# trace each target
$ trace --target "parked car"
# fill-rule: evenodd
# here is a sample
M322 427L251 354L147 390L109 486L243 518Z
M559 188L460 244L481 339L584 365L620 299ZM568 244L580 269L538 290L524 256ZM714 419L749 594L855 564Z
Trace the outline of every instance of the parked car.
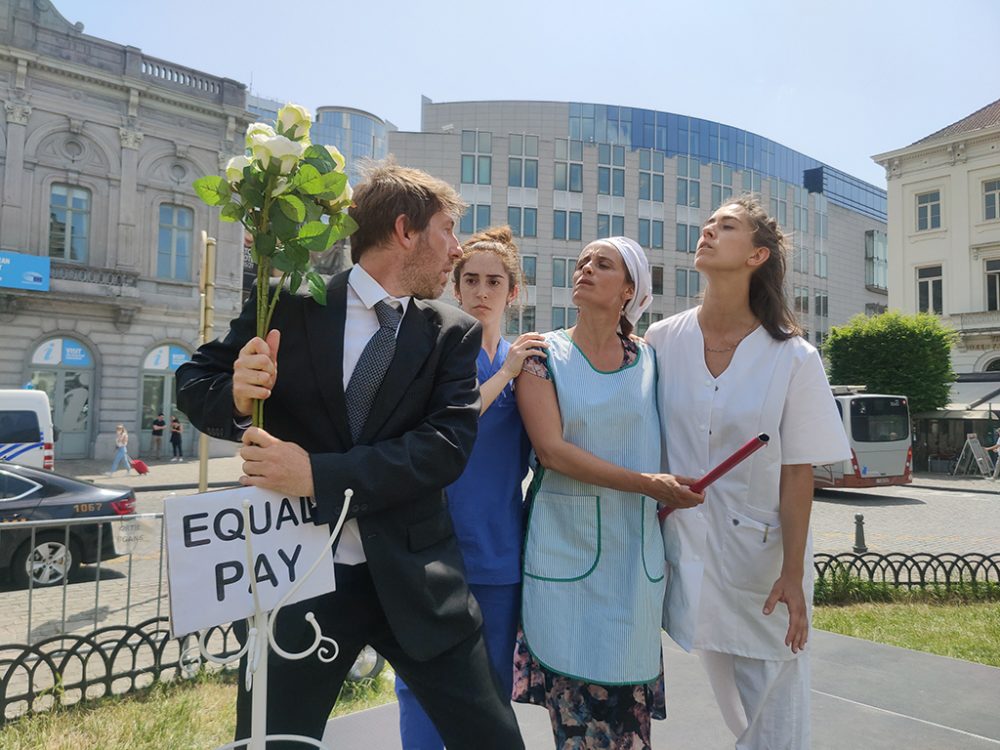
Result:
M40 469L0 462L0 523L15 522L0 528L0 569L7 569L14 583L25 588L30 584L36 587L59 585L76 573L82 563L101 562L121 556L115 546L115 535L110 522L99 522L34 528L16 528L17 522L69 519L112 517L134 513L135 497L133 490L126 488L103 487Z

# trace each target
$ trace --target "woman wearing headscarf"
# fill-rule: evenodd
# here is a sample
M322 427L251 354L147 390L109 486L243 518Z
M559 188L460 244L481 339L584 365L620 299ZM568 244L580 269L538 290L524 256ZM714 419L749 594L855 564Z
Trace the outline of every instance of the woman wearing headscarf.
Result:
M518 407L538 460L532 485L523 567L522 626L515 655L515 700L548 707L557 748L650 748L651 718L664 718L660 623L664 591L663 543L656 515L660 502L674 508L695 506L704 498L686 487L694 480L660 473L660 439L656 400L656 365L650 349L630 333L650 301L651 281L648 262L640 246L626 237L614 237L589 243L579 256L573 276L573 301L580 310L576 327L546 334L547 358L526 360L516 391Z

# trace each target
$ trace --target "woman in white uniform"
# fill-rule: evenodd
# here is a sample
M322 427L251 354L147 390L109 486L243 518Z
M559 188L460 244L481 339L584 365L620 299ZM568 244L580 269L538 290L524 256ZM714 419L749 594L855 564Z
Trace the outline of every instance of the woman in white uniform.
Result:
M557 749L650 748L651 718L664 718L660 625L664 588L663 544L656 516L659 501L674 507L694 506L704 498L682 486L686 479L660 474L659 422L656 413L656 366L649 346L629 334L650 300L651 281L648 263L640 246L629 238L615 237L591 242L580 255L573 276L573 300L580 309L576 327L546 334L547 358L526 360L516 391L518 406L538 460L530 494L531 507L524 549L521 633L516 647L514 700L548 707Z
M804 750L810 743L808 638L813 587L812 551L809 524L813 491L812 465L846 460L851 454L818 352L802 336L784 298L785 246L781 230L754 199L740 196L719 208L704 226L695 257L695 268L708 279L702 305L651 326L645 340L654 347L661 376L658 388L665 465L671 473L700 476L722 461L749 439L763 431L771 442L712 485L702 506L670 513L663 528L668 580L663 625L679 646L699 652L727 725L736 736L738 750Z

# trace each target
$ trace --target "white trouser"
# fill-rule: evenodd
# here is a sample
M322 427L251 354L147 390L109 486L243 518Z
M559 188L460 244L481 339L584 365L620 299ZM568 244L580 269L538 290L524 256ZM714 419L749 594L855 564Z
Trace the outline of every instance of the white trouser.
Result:
M810 746L810 669L808 652L799 653L799 657L784 661L754 659L717 652L697 650L698 654L705 668L726 724L736 737L736 750L807 750Z

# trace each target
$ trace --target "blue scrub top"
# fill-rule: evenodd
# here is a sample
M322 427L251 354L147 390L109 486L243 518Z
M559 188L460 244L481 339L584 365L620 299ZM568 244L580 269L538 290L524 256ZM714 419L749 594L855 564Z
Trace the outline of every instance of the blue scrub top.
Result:
M465 471L456 482L446 488L449 507L465 562L468 582L473 584L504 585L520 582L521 577L521 551L524 528L522 483L527 473L530 444L517 409L512 383L508 383L498 397L480 417L477 438ZM480 386L502 368L511 345L501 337L494 362L483 349L476 359Z

